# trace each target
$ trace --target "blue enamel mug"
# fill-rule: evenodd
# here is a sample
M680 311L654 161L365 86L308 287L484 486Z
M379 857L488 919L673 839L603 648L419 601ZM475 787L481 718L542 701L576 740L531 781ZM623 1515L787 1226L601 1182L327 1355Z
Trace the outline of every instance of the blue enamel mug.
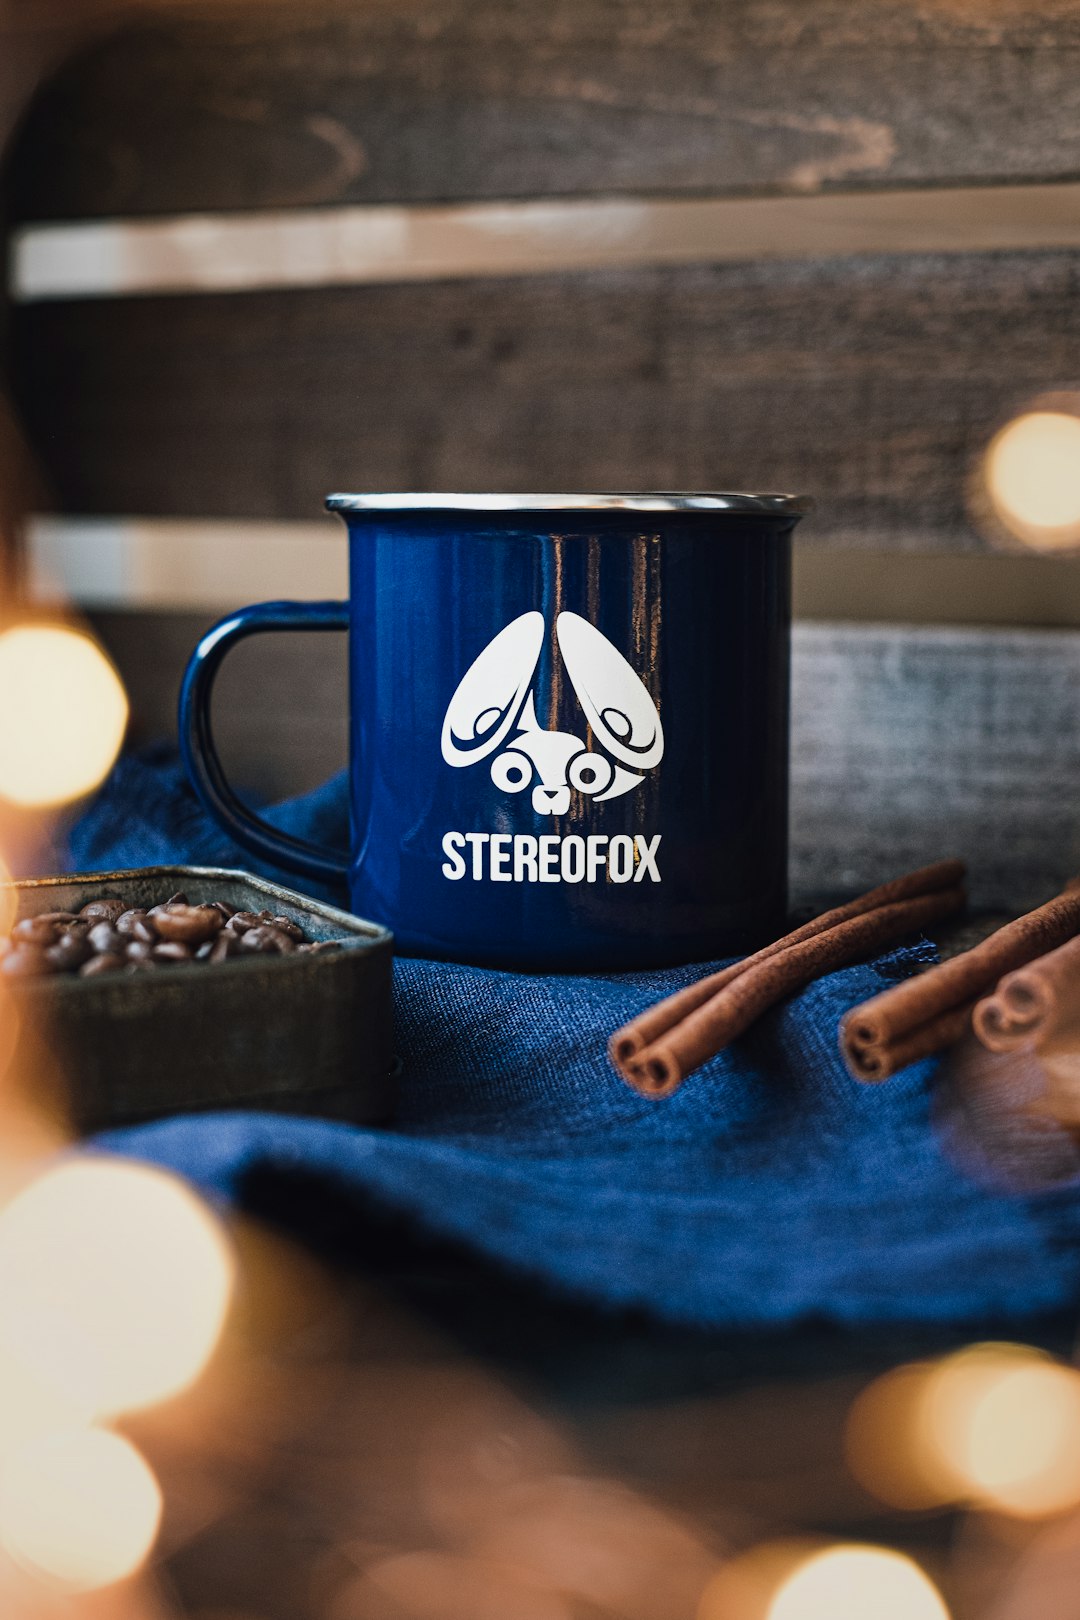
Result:
M791 531L810 503L789 496L736 494L396 495L332 495L326 504L349 525L351 587L348 603L266 603L239 610L207 634L191 658L181 696L180 740L191 779L207 808L241 846L271 863L323 881L346 881L354 911L393 928L401 952L530 970L618 969L709 959L748 948L781 930L786 902ZM333 851L283 835L247 808L227 783L213 743L209 708L214 677L227 650L247 635L274 630L341 630L350 635L350 851Z

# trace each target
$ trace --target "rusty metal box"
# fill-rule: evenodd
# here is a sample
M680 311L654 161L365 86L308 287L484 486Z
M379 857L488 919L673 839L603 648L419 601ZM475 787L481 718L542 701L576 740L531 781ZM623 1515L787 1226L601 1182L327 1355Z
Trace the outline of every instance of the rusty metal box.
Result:
M182 889L194 903L218 898L241 910L272 910L297 922L313 940L340 940L340 952L234 959L213 966L164 968L154 973L109 975L87 979L63 976L11 983L12 993L28 1038L58 1084L76 1130L84 1133L170 1114L223 1109L273 1110L368 1122L386 1118L393 1110L395 1091L392 1022L392 935L379 926L244 872L211 868L173 866L15 882L19 918L53 910L77 910L93 899L114 897L147 908Z

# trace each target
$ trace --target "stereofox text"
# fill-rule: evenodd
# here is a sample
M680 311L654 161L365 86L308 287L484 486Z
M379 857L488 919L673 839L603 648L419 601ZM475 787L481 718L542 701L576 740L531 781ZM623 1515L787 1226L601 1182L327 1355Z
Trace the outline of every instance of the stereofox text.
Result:
M662 882L657 860L662 834L647 838L642 835L544 835L446 832L441 842L445 860L441 869L444 876L453 881L464 879L525 883L632 882Z

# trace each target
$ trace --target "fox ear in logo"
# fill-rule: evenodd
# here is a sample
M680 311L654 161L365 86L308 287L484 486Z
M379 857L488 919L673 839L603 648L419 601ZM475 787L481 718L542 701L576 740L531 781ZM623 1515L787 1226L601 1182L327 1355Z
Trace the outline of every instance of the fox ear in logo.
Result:
M494 752L505 740L519 716L535 672L544 640L545 624L542 613L531 610L510 623L481 652L460 681L444 717L441 742L443 758L453 766L474 764Z
M617 760L641 772L659 764L665 748L661 720L648 690L625 658L590 622L573 612L562 612L555 621L559 648L584 713L599 741Z
M560 654L589 726L606 753L595 751L578 733L542 728L538 722L533 684L545 636L544 615L534 610L522 615L497 634L470 666L451 699L443 723L441 744L444 761L455 767L468 766L495 755L490 767L491 780L499 790L513 795L531 787L531 804L537 815L567 815L573 790L598 802L620 797L642 783L644 771L659 763L665 747L660 718L647 689L621 654L586 620L568 611L558 615L557 632Z

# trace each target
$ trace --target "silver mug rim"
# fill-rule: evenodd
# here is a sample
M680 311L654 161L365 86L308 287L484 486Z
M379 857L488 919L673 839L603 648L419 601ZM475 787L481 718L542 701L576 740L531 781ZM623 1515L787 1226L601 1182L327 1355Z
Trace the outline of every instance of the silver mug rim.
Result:
M810 497L778 493L723 492L652 492L528 493L373 492L369 493L333 493L326 498L325 507L332 512L407 513L436 512L489 513L552 513L631 512L635 513L718 514L796 518L813 511L814 503Z

